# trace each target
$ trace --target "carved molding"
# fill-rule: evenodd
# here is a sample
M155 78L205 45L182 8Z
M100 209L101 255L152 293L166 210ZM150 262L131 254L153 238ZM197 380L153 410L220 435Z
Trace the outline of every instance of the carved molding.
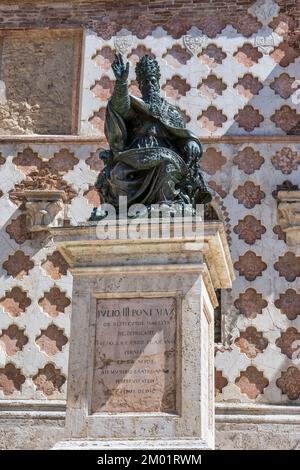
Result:
M195 55L204 47L205 43L205 36L198 36L184 35L183 38L183 44L187 50L192 54L190 55Z
M116 49L120 54L124 55L130 51L134 45L134 37L131 35L123 35L121 36L115 36L114 39L114 44Z
M285 232L287 244L294 246L300 244L300 190L294 191L279 191L277 195L278 203L278 222L284 232Z
M68 220L65 214L65 207L66 195L64 191L60 190L26 190L22 192L22 197L25 198L25 206L26 222L28 230L32 233L43 232L48 231L48 227L55 227L65 225Z

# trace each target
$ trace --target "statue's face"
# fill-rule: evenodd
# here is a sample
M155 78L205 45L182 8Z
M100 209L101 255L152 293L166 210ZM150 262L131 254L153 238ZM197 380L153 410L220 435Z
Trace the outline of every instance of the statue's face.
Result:
M159 95L160 93L160 89L159 82L157 79L154 75L149 75L151 76L145 76L143 80L141 82L139 87L143 97L146 98L155 95Z

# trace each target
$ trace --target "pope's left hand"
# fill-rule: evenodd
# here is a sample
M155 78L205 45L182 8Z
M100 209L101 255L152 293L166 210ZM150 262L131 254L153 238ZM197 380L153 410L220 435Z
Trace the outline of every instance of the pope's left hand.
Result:
M201 155L201 150L200 146L197 142L193 141L190 141L186 143L184 147L184 152L188 159L192 159L192 160L196 159L200 159Z

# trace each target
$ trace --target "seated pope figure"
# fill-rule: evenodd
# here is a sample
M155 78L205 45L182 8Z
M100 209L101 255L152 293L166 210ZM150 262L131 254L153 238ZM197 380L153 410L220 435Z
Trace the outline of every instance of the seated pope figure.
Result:
M178 203L185 204L206 203L211 200L210 192L206 186L199 169L199 163L202 153L200 143L195 135L185 128L182 116L175 106L170 104L160 96L160 71L157 61L148 55L142 57L136 67L136 76L143 99L129 95L128 84L129 63L124 64L121 55L116 55L112 68L116 78L114 90L112 95L108 102L106 113L105 132L110 148L109 152L104 152L102 157L106 165L99 177L97 183L97 188L100 194L101 202L106 202L118 207L119 201L119 196L127 196L128 206L138 203L148 206L159 203Z

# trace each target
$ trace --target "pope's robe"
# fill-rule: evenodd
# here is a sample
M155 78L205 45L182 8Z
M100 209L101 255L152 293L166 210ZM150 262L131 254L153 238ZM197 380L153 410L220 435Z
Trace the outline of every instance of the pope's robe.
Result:
M158 109L154 109L141 99L128 94L127 84L117 83L113 94L107 105L105 124L105 134L110 147L110 151L105 176L105 186L102 191L104 201L118 207L119 196L127 196L129 205L140 203L147 205L164 202L173 202L190 203L186 188L189 175L188 158L184 150L185 145L190 141L194 141L201 147L196 135L184 127L182 116L177 109L162 98ZM208 191L201 176L199 182L199 194ZM98 186L101 195L101 185ZM202 202L199 198L198 202Z

